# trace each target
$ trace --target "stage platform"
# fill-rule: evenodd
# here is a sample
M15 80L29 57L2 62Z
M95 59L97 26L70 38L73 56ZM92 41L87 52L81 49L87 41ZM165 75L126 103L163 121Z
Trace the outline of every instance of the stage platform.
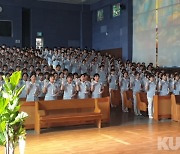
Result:
M162 139L162 137L173 137L174 145L176 137L180 137L180 123L169 120L162 120L158 122L150 120L146 117L140 116L134 116L133 113L123 113L118 109L114 109L111 113L111 121L110 125L104 125L103 128L99 129L91 125L77 126L64 127L45 129L41 132L43 133L39 135L34 134L34 131L27 131L27 136L25 154L162 154L169 153L180 154L180 147L176 150L163 150L160 142L158 148L158 139ZM0 153L4 154L4 149L0 146ZM15 154L19 152L17 147Z

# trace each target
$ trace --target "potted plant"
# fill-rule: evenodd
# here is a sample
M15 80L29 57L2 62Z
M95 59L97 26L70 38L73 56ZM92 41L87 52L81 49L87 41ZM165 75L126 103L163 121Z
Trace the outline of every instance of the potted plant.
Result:
M15 148L18 144L21 139L25 140L26 132L24 125L25 118L28 116L26 112L20 112L20 106L19 95L23 89L25 87L18 87L19 82L21 78L21 71L18 71L13 73L10 77L7 77L3 76L4 82L3 87L1 87L0 94L0 145L6 146L5 147L5 153L8 154L13 154Z

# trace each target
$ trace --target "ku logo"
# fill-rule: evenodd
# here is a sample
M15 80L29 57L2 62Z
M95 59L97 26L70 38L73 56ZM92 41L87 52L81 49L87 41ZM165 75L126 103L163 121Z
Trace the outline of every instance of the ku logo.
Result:
M158 141L157 146L158 144L158 150L179 150L180 148L180 137L158 137Z

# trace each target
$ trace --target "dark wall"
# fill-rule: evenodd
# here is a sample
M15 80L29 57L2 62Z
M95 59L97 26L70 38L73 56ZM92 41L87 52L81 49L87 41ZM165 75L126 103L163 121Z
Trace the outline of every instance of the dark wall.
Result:
M124 60L127 59L132 59L132 0L113 0L109 1L105 0L101 0L100 2L91 6L91 10L93 11L92 22L92 47L97 50L111 49L118 48L122 48L122 57ZM126 9L121 11L121 15L117 17L113 18L112 15L112 5L117 3L120 2L126 6ZM104 10L104 20L100 22L97 22L97 10L103 8Z
M17 40L21 40L22 38L22 18L21 13L22 15L22 10L20 6L4 5L2 5L0 4L3 8L3 12L0 13L0 20L11 20L12 22L12 33L13 33L12 37L0 37L0 44L6 44L10 46L16 45L17 46L21 46L21 42L19 43L14 42Z
M42 32L45 44L45 46L51 47L58 46L78 45L82 47L86 46L91 47L92 42L91 35L92 35L91 31L91 19L90 6L83 6L84 10L82 11L82 5L72 5L56 3L44 2L33 0L24 1L22 0L14 0L13 2L10 0L3 0L0 4L3 8L3 13L0 13L0 20L4 19L9 20L13 20L13 34L14 34L12 38L8 38L0 37L0 44L4 43L12 46L13 45L22 46L22 12L22 8L30 9L31 14L30 29L31 33L30 34L30 42L31 46L35 46L35 39L38 32ZM16 44L15 41L16 39L21 40L20 44ZM82 18L80 17L82 12Z

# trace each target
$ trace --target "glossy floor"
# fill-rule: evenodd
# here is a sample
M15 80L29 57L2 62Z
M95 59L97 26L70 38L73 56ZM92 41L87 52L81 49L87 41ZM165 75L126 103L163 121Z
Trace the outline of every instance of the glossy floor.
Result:
M56 128L52 128L45 130L43 130L41 135L35 135L33 131L28 131L27 137L26 144L25 154L87 154L137 154L144 154L175 153L180 154L180 147L176 150L172 150L169 148L168 141L164 146L170 150L164 150L162 146L161 141L158 148L158 139L164 139L161 137L173 137L174 147L179 144L175 142L176 137L180 137L180 123L174 122L170 120L162 120L158 122L150 120L146 117L141 116L135 116L131 113L121 113L118 109L114 109L111 113L111 122L110 126L104 126L100 129L95 128L95 127L90 125L82 126L76 126ZM4 153L2 146L0 149L0 153ZM19 153L18 148L17 148L15 153Z

